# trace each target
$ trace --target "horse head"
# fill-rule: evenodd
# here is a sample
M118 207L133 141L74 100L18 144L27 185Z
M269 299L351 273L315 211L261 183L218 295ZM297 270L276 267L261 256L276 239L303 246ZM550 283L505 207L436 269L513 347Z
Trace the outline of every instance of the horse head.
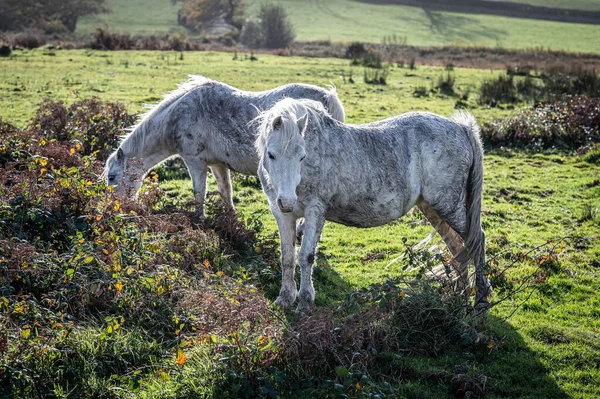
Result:
M276 202L280 210L285 213L292 211L297 201L296 190L301 180L301 165L306 156L306 152L304 136L307 127L310 111L299 101L285 98L258 118L262 119L256 144L260 159L261 166L267 174L270 184L277 194Z
M135 177L139 174L133 171L140 168L135 168L137 160L127 158L122 148L119 147L117 150L110 155L106 162L103 175L106 177L106 181L109 186L113 187L115 193L120 194L127 194L129 197L135 195L141 187L142 181Z

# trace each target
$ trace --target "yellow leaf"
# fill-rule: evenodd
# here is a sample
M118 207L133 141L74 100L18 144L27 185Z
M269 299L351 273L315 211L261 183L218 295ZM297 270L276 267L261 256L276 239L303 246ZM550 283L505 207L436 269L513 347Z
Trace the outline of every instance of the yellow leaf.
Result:
M115 286L116 291L119 292L122 290L123 286L122 281L121 283L120 281L116 283Z
M24 325L22 328L21 336L26 339L28 338L31 332L30 327L29 325Z
M221 271L219 271L216 273L218 277L224 276L222 275L225 274Z
M187 359L187 357L180 348L177 353L176 362L181 366L182 366L186 363Z
M488 349L492 349L494 347L494 343L492 339L488 344L487 347Z
M40 159L40 163L42 166L46 166L48 161L46 158L42 158Z
M162 295L165 291L164 287L160 286L159 286L157 290L157 295L160 295L158 296Z
M120 209L120 205L119 201L115 201L114 208L115 211L118 211Z
M470 294L473 295L477 292L476 291L475 288L472 288Z
M40 140L40 145L42 146L46 144L47 142L43 139Z
M95 221L100 221L102 218L103 217L102 214L98 214L100 215L97 215L95 219L97 220Z
M92 262L94 259L94 258L90 256L91 257L86 257L84 260L84 264L88 264Z
M206 268L209 268L210 267L210 263L209 261L205 259L203 262L203 263Z
M75 149L73 148L71 148L70 151L71 154L74 154L75 153Z
M358 382L357 381L356 385L355 385L358 390L361 390L362 388L361 384Z
M158 373L161 379L166 382L170 380L170 375L167 373L161 370Z
M108 186L107 190L111 193L115 192L114 191L114 187L112 186Z
M403 290L401 290L398 294L399 297L403 297L405 295L405 291Z
M259 343L261 346L266 344L265 343L267 342L267 338L265 336L261 335L259 338Z
M110 254L109 253L106 249L103 249L102 252L106 255Z

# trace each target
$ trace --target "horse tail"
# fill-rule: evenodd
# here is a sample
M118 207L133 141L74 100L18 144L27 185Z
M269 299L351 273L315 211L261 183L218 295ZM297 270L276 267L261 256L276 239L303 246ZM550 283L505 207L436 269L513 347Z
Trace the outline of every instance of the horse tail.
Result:
M462 126L467 133L472 151L473 156L468 178L467 183L467 230L464 238L465 248L457 257L457 260L462 263L470 260L474 260L476 269L482 265L478 265L484 255L485 241L485 235L481 226L481 217L483 182L483 147L480 136L480 128L474 117L469 112L458 112L452 115L450 119Z
M329 90L325 96L325 105L330 115L335 119L341 122L345 122L345 111L343 106L340 100L339 100L335 86L330 85L328 86Z

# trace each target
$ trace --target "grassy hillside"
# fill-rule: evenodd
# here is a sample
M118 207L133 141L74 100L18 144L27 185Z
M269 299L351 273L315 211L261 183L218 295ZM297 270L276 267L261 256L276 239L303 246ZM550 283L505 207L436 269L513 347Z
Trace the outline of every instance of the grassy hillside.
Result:
M486 375L486 398L597 398L600 394L600 284L598 279L600 244L600 165L556 151L538 154L505 149L489 150L485 160L485 182L482 220L487 237L488 261L501 269L516 261L505 276L508 282L518 282L542 263L548 263L537 290L523 292L493 309L486 328L493 340L478 349L467 343L457 344L439 355L409 350L374 355L378 375L358 374L358 381L344 379L345 370L364 371L351 360L333 359L327 373L303 375L298 369L264 369L273 348L269 337L239 334L221 329L199 330L211 305L224 316L250 302L265 307L276 294L279 281L277 262L268 257L269 244L232 256L215 255L211 236L199 234L178 239L180 216L174 214L168 203L191 196L190 180L162 169L160 187L166 191L160 213L140 218L141 225L129 225L138 217L125 214L118 202L102 202L106 195L93 173L79 176L89 159L78 156L80 140L59 144L40 140L39 148L49 153L49 158L33 156L18 169L5 171L10 178L2 189L29 191L28 184L14 184L20 173L28 177L32 189L51 180L65 204L90 198L93 228L60 241L74 252L63 255L48 249L47 258L27 260L32 266L17 264L24 276L35 276L19 284L42 292L41 299L4 291L0 299L0 316L12 321L0 325L13 335L0 343L0 381L8 381L2 370L19 370L9 387L0 385L0 396L44 386L62 397L71 392L100 397L115 395L126 398L234 397L230 391L240 392L248 372L261 382L261 395L273 397L270 382L285 390L281 397L324 398L325 379L332 379L331 397L368 397L384 391L388 398L452 398L450 378L455 374ZM362 123L410 110L427 110L448 115L457 99L444 96L412 97L414 87L428 86L443 72L441 68L392 69L387 87L363 85L360 70L355 70L355 84L345 83L339 75L350 70L345 60L260 56L255 63L243 56L236 60L228 53L189 53L145 52L46 51L36 50L1 59L0 117L23 126L32 117L37 101L46 96L73 102L91 95L125 102L131 110L138 110L143 102L153 103L191 72L202 73L245 89L258 90L294 81L337 85L350 122ZM396 222L379 228L355 229L327 222L317 258L315 276L319 314L334 313L348 294L391 277L405 276L406 261L388 265L403 249L402 236L409 245L418 242L431 230L416 211ZM16 239L10 244L21 250L1 253L3 260L45 249L44 235L56 229L73 228L46 216L35 196L13 205L3 204L1 216L8 221L16 206L32 211L20 219L32 229L32 246ZM245 180L235 181L235 200L242 219L258 217L264 227L260 235L266 239L276 231L263 194ZM457 69L458 90L463 93L493 72ZM0 143L4 163L27 156L26 151L5 151L19 145L16 140ZM513 112L475 107L471 111L482 121ZM548 258L540 248L550 240L560 248ZM248 328L245 312L242 316L237 328ZM101 123L103 116L98 114L90 123ZM581 240L564 239L568 235L582 236ZM35 222L51 228L36 230ZM291 316L285 326L297 326ZM18 224L6 224L12 229L23 228Z
M330 40L336 42L362 41L381 42L384 36L395 35L406 38L409 45L471 45L525 49L538 47L579 52L600 52L600 26L574 24L480 15L470 15L426 10L421 8L395 5L380 5L350 0L313 0L307 1L283 0L279 2L288 12L297 32L297 40ZM137 0L129 0L125 2L109 2L115 13L81 20L77 32L83 34L93 31L95 27L107 26L122 32L156 34L179 30L176 24L176 9L167 0L151 0L144 2ZM248 15L255 15L262 3L254 0L249 6Z
M173 6L169 0L106 0L106 5L114 12L107 14L102 14L92 17L82 18L78 23L76 33L84 35L92 32L97 28L103 28L107 27L120 32L127 33L148 35L157 34L163 34L183 30L185 30L177 24L177 12L179 5Z

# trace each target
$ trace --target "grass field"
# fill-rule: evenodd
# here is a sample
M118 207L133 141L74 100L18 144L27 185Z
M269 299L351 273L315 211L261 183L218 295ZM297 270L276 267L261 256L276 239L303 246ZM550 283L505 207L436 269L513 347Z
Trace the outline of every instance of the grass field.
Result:
M395 355L393 365L409 372L387 378L393 392L387 397L434 398L451 397L447 385L431 378L432 373L462 365L472 373L483 371L487 377L487 398L596 398L600 396L600 263L600 204L599 165L585 161L579 156L550 151L542 154L513 150L489 150L485 160L485 183L482 219L487 236L488 259L497 258L501 266L508 262L504 252L520 253L551 240L558 242L570 234L584 237L575 247L570 240L555 261L546 281L529 297L527 291L493 309L486 330L503 339L504 345L476 353L454 350L435 356L403 353ZM182 61L178 52L141 52L56 51L53 56L43 49L17 53L1 61L0 114L4 120L23 126L31 119L36 104L45 96L70 101L95 95L107 100L124 102L131 110L139 110L142 103L153 103L189 73L202 73L244 89L258 90L293 81L321 84L335 83L351 123L362 123L410 110L427 110L448 115L452 110L457 98L434 95L421 99L412 96L415 87L429 86L444 72L442 68L392 69L387 86L370 86L362 83L362 70L355 70L355 84L344 83L340 75L349 71L348 60L312 59L259 55L259 61L233 60L229 53L185 53ZM66 348L78 354L78 359L93 370L112 364L126 364L120 375L91 379L89 385L100 392L104 385L118 397L211 397L213 389L202 384L214 372L211 365L217 364L200 337L184 349L190 358L184 367L176 366L171 346L164 350L159 341L144 340L145 334L124 324L114 341L97 341L105 325L75 324L69 338L76 346ZM401 238L406 237L410 245L419 241L432 229L423 223L419 213L414 211L397 222L379 228L357 229L326 223L320 247L315 274L318 306L335 308L350 291L402 274L401 263L386 266L403 250ZM258 189L236 182L234 190L237 207L246 218L259 211L266 237L276 231L272 216L266 211L266 199ZM478 82L497 72L456 69L458 92L474 91ZM160 182L171 198L190 198L190 179L173 179ZM471 110L481 121L508 115L511 111L477 107L472 94L469 98ZM516 281L536 265L526 264L509 272L509 279ZM249 257L235 260L241 266L253 261ZM308 391L298 391L298 397L312 397ZM368 397L355 389L351 397ZM78 387L60 387L59 391L65 393ZM268 291L267 296L272 300L276 292ZM521 301L522 306L506 320Z
M384 117L415 109L430 110L450 114L458 97L433 96L414 98L413 93L417 87L431 88L440 76L447 73L444 68L419 66L417 70L393 67L388 78L388 85L380 86L363 84L363 68L351 67L348 60L282 57L259 54L258 61L249 61L249 54L241 54L235 62L232 53L188 52L181 54L177 52L129 51L100 52L96 51L48 51L40 49L31 51L16 51L9 59L1 58L0 117L23 127L33 116L34 107L46 97L73 102L80 98L95 96L108 100L123 102L131 112L139 112L145 104L152 104L161 99L162 95L176 88L176 84L186 79L188 74L203 74L211 78L234 84L245 90L265 90L277 84L300 81L320 85L334 84L345 102L351 122ZM455 88L459 95L470 92L469 101L472 106L476 105L476 89L486 79L494 76L499 72L456 68L454 72L457 80ZM509 114L510 110L474 108L473 112L484 121L496 116ZM356 84L347 83L350 72ZM346 84L342 76L346 76Z
M538 48L594 53L600 51L600 26L564 23L480 15L472 15L433 11L415 7L392 5L380 5L350 0L313 1L283 0L278 3L285 7L297 32L297 40L329 40L337 42L366 41L380 43L384 36L395 35L406 38L407 44L420 46L469 45L523 49ZM122 32L139 33L163 33L180 30L176 24L176 10L168 1L156 0L141 2L137 0L110 4L115 13L81 20L77 32L83 34L91 32L97 27L107 26ZM247 14L256 14L262 2L252 1ZM573 7L586 7L586 3L574 4L568 3Z

